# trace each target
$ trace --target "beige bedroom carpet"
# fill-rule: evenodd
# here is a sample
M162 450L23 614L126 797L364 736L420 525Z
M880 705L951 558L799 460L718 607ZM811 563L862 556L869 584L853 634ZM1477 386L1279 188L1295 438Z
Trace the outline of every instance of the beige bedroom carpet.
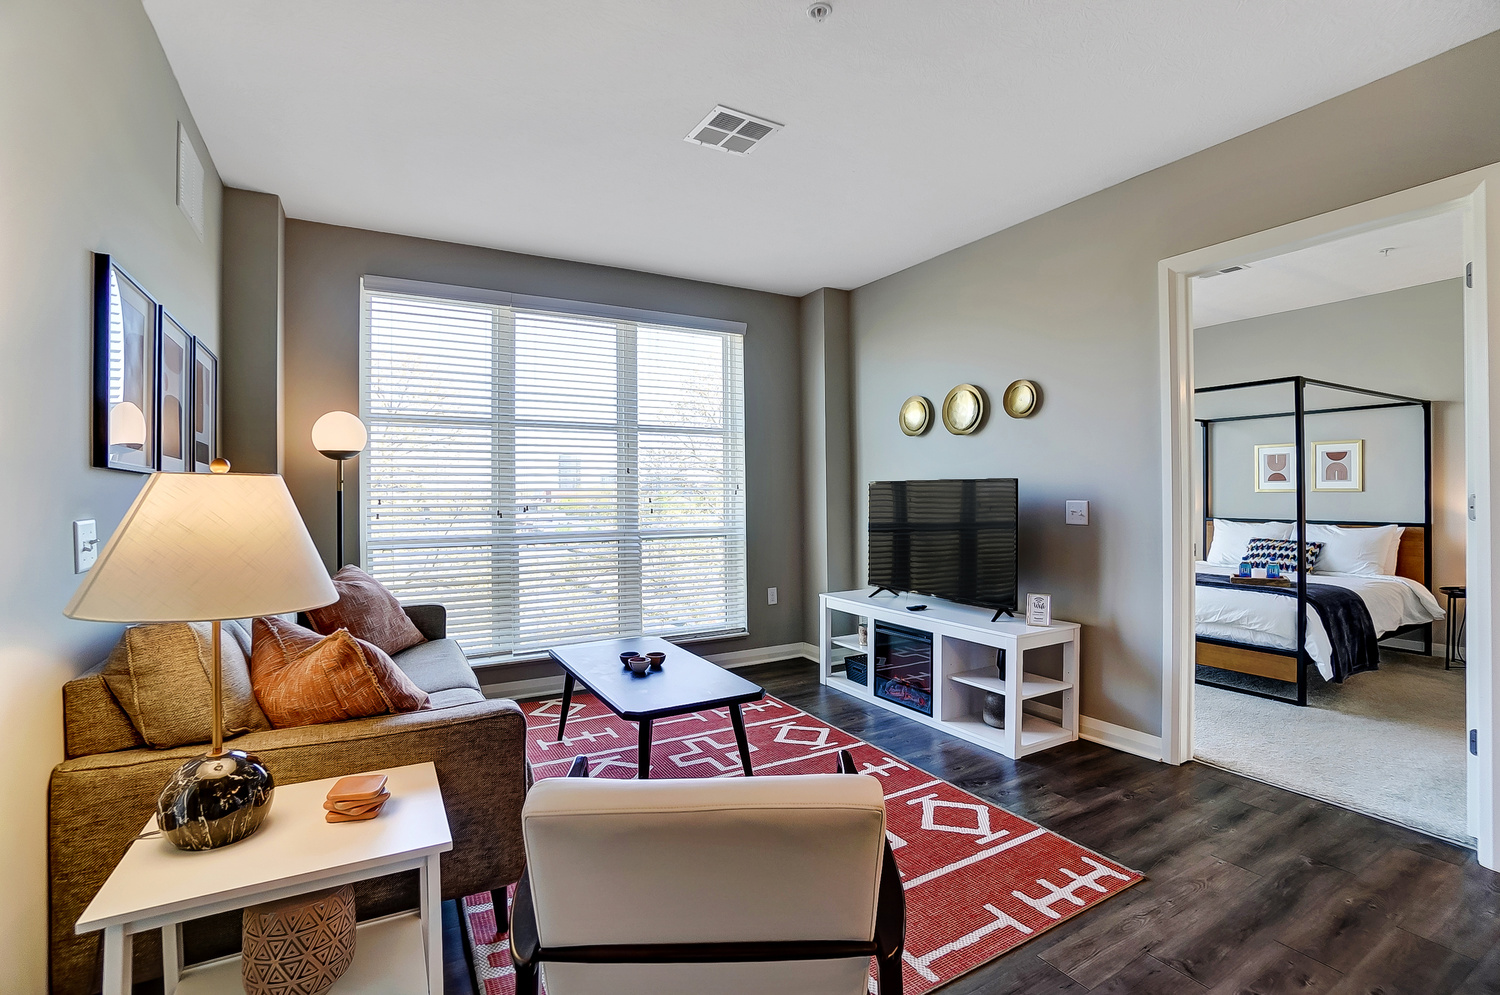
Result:
M1194 753L1200 761L1468 846L1475 845L1467 830L1466 779L1465 676L1462 670L1444 671L1441 659L1383 649L1379 671L1352 676L1342 685L1327 684L1313 671L1309 683L1309 706L1302 708L1197 684ZM1214 679L1281 691L1288 686L1201 668Z

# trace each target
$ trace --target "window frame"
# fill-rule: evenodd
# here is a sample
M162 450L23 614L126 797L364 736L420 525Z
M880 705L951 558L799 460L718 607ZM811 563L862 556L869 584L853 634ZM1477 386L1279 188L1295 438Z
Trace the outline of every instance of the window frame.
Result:
M370 425L371 295L392 294L557 313L584 318L740 336L738 390L730 390L725 422L720 430L690 425L640 425L635 356L632 352L628 378L629 414L620 411L611 427L620 432L633 431L638 445L627 449L632 471L624 475L636 506L635 529L616 530L618 535L634 535L637 568L647 540L708 535L733 537L734 529L645 528L640 512L638 467L641 443L651 435L686 435L723 438L730 465L737 468L737 479L726 479L726 486L737 487L740 492L738 570L744 585L744 602L737 607L738 627L666 635L684 644L747 637L749 599L744 376L743 339L747 326L744 322L652 310L372 275L365 275L360 284L359 414ZM515 433L522 425L551 425L550 420L523 419L516 413L512 400L509 412L497 412L489 423L510 440L510 503L514 505L516 476ZM361 458L356 476L360 562L368 562L370 516L365 497L370 493L368 460ZM535 648L518 651L513 641L508 649L471 654L470 659L479 663L504 663L546 659L545 651ZM514 560L526 534L517 530L517 516L510 515L491 541L505 547L507 557ZM642 600L646 580L636 568L642 586L619 603L622 621L632 619L638 632L644 627ZM508 356L511 384L515 383L515 327L512 319L508 349L500 350ZM513 595L513 614L520 610L519 584ZM617 400L627 397L627 384L617 386ZM520 633L519 620L512 620L512 636ZM477 419L457 418L454 423L473 423Z

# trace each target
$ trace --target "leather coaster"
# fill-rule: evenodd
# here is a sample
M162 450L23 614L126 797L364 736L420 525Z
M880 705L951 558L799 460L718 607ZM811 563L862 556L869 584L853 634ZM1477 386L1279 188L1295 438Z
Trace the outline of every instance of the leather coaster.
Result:
M380 808L390 797L389 793L384 793L366 801L338 801L326 800L322 806L328 811L346 814L359 814L368 810Z
M329 801L346 802L371 801L385 793L387 777L383 774L364 774L347 776L339 780L329 791L327 797Z
M333 823L360 821L366 821L376 818L380 812L380 808L378 807L372 810L358 814L354 814L329 811L325 813L326 822Z

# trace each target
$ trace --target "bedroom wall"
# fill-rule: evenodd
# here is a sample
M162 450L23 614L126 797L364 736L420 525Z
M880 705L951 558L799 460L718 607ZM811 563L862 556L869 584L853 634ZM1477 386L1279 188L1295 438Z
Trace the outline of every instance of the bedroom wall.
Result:
M101 540L112 534L146 478L139 474L90 467L93 251L111 253L191 331L218 349L220 182L149 21L137 0L49 0L0 4L0 336L7 360L0 368L0 464L6 468L0 500L0 713L0 958L0 992L31 993L47 991L47 788L50 769L63 759L60 686L104 657L121 627L66 619L61 612L80 579L72 570L71 521L95 518ZM201 239L175 203L177 122L187 125L205 165L205 234Z
M334 465L311 447L311 425L323 413L336 409L359 411L360 279L367 274L638 308L745 322L746 459L748 560L748 637L698 645L699 652L720 653L797 643L802 639L803 573L802 544L803 520L799 302L798 298L491 249L289 219L285 224L284 406L283 475L326 561L334 558ZM486 675L488 681L524 680L558 673L554 664L517 664ZM346 556L360 556L357 515L346 516ZM352 464L345 489L349 509L359 508L358 476ZM778 587L778 605L766 605L766 588Z
M1465 523L1463 297L1462 279L1455 279L1330 304L1195 329L1195 381L1201 386L1297 374L1433 400L1433 587L1465 584ZM1421 521L1423 508L1421 409L1403 408L1309 416L1307 441L1364 439L1365 489L1361 492L1308 492L1308 517L1353 520ZM1293 517L1293 496L1254 491L1253 445L1291 441L1291 419L1216 425L1211 463L1215 513L1228 517ZM1230 395L1202 395L1198 414L1229 413Z
M1052 593L1054 615L1084 623L1081 710L1087 716L1151 735L1160 734L1162 637L1161 391L1156 267L1163 258L1371 199L1500 160L1500 32L1341 96L853 291L857 493L873 479L1007 475L1021 479L1021 589ZM901 436L894 415L902 399L913 392L938 400L958 382L979 383L996 402L1007 384L1021 376L1039 381L1045 395L1039 414L1020 422L998 413L978 434L960 439L938 429L921 439ZM1065 526L1063 501L1072 497L1092 501L1090 526ZM864 508L860 504L852 530L864 562Z

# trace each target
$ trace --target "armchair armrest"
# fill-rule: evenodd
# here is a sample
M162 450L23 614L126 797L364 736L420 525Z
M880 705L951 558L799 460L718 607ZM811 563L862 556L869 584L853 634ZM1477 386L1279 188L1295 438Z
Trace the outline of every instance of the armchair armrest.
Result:
M434 641L446 638L446 607L440 604L419 604L417 605L402 605L403 609L416 627L427 640Z

